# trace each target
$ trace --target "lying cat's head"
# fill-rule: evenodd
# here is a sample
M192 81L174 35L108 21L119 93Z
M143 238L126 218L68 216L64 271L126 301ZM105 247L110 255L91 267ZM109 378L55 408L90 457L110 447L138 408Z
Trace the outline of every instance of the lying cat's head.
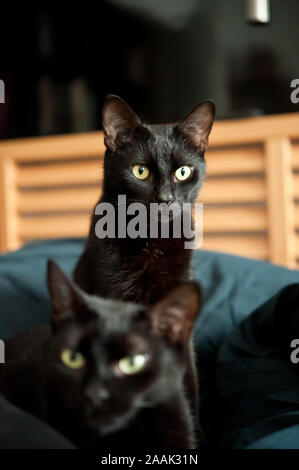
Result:
M104 197L111 200L116 199L116 194L125 194L130 202L136 201L145 203L152 202L176 202L180 204L187 202L194 202L204 178L206 165L204 159L204 153L207 148L209 135L211 131L214 119L215 109L214 103L210 101L203 102L192 111L180 123L164 125L151 125L143 124L130 107L120 98L112 95L106 99L103 109L103 127L105 144L107 149L105 161Z
M182 284L161 301L149 309L135 304L89 296L81 291L71 282L54 262L50 261L48 267L48 283L52 306L52 318L53 332L46 349L46 379L51 400L56 401L78 425L99 431L102 435L124 428L143 408L154 407L168 400L171 395L181 387L186 365L186 357L190 335L200 304L200 294L198 285L191 282Z

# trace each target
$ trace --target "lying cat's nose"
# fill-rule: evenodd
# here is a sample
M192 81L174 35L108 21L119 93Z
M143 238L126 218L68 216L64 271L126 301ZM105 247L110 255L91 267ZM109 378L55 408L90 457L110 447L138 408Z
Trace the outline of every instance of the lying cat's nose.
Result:
M97 397L98 396L100 400L107 400L109 397L109 392L105 389L99 389L97 393Z
M89 400L95 405L99 405L104 402L108 400L109 397L109 393L106 389L94 387L89 387L86 391L86 395Z

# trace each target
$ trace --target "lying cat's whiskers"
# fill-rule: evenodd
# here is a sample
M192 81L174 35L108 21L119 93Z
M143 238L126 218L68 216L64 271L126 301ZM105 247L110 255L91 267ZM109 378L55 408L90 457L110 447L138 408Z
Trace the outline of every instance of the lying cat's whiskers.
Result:
M135 404L135 407L140 408L152 408L155 406L152 403L143 401L140 401Z

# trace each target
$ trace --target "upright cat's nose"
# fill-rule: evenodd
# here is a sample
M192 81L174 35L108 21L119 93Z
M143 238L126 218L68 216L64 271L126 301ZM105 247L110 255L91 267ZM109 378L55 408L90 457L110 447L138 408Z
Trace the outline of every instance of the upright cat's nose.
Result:
M158 203L167 203L169 205L174 201L174 197L172 193L168 192L160 192L158 195Z

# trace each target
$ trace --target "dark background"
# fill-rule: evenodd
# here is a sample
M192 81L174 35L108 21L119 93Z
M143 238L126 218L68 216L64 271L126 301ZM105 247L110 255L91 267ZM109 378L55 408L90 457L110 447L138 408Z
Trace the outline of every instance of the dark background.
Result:
M215 99L218 119L259 114L292 112L299 111L299 106L290 102L290 81L299 77L299 0L270 0L271 12L271 23L267 25L251 25L246 21L243 0L99 0L95 2L64 3L42 2L36 4L11 2L1 7L0 50L0 79L4 80L6 88L6 104L0 104L0 138L5 138L95 130L100 128L102 103L106 94L115 93L123 97L145 120L155 122L174 121L201 101L208 98Z

